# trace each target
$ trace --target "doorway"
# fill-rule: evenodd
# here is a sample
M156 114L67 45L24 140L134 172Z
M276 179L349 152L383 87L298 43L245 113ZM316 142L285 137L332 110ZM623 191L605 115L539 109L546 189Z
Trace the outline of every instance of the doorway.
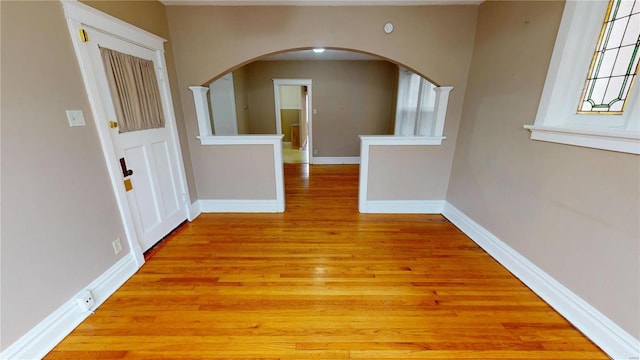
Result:
M312 83L311 79L274 79L274 92L275 112L277 135L283 135L283 162L288 163L299 163L308 164L313 163L312 146L312 112L310 111L312 107Z

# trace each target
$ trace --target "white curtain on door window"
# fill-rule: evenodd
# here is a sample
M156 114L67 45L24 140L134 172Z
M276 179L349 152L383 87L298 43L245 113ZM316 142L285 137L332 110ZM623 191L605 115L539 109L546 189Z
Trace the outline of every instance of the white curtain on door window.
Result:
M105 48L100 48L102 58L105 66L105 70L118 120L120 133L157 128L163 128L165 124L161 99L153 62L140 58Z

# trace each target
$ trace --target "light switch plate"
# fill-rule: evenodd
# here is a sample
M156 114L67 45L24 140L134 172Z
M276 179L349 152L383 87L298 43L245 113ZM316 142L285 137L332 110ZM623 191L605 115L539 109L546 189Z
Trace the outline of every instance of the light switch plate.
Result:
M86 126L86 123L83 114L82 110L67 110L66 112L70 127L77 127Z

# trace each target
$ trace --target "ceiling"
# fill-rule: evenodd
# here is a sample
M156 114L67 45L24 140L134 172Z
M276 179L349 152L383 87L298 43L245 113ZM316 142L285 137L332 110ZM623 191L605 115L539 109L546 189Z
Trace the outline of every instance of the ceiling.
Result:
M159 0L166 5L200 5L223 6L411 6L434 5L477 5L483 2L483 0Z
M300 61L323 60L357 60L361 61L384 60L382 58L362 53L349 51L327 49L322 53L315 53L311 50L307 50L291 51L268 56L258 59L260 61Z

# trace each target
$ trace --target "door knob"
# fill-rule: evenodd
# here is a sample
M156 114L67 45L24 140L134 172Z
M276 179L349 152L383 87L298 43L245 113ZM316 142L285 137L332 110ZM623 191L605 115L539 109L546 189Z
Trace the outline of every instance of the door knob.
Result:
M118 127L118 123L115 121L109 121L108 124L111 129L114 129Z
M125 159L124 157L119 159L120 163L123 174L123 177L131 176L133 174L133 170L129 169L127 169L127 165L126 164Z

